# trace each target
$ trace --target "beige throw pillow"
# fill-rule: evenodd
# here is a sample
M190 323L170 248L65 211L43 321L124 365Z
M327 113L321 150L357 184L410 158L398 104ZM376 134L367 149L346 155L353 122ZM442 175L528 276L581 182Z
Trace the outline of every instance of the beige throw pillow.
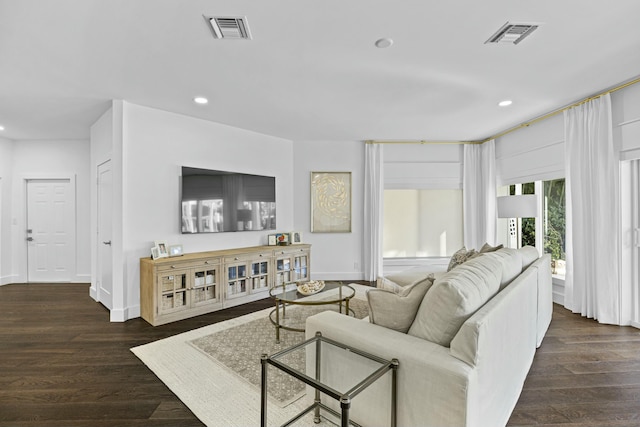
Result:
M451 341L465 321L494 295L497 293L502 275L502 265L500 261L492 257L482 256L464 263L437 280L422 300L414 321L408 330L408 334L448 347Z
M472 258L478 254L474 249L468 250L464 246L454 253L451 258L450 262L448 266L447 271L448 272Z
M434 280L433 277L427 277L404 287L397 293L392 291L381 289L371 289L366 292L369 308L369 322L391 329L406 333L413 322L417 311L425 295L432 285Z

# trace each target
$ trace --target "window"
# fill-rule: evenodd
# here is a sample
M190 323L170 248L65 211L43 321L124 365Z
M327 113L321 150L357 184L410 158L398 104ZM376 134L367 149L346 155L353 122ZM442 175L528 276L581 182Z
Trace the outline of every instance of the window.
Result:
M432 190L416 189L384 190L384 215L383 258L407 258L440 257L450 256L463 245L463 237L462 190L458 189Z
M543 240L544 252L551 254L552 262L552 271L554 275L565 276L565 234L566 225L565 206L565 178L553 180L533 182L513 185L501 190L502 194L514 195L519 194L535 194L536 185L542 190L542 204L543 210L540 224L536 224L536 218L530 218L510 219L511 224L515 225L517 233L514 234L514 238L507 245L511 247L519 247L527 245L536 246L536 232L543 233Z
M566 217L565 212L565 179L556 179L558 180L544 181L544 210L543 214L544 228L544 253L551 253L552 263L552 273L557 275L564 276L565 272L566 249L565 242Z

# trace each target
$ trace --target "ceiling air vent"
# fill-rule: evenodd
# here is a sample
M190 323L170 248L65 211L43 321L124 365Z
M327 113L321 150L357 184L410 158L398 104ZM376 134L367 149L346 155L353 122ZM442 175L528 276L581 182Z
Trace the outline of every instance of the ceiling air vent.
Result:
M249 29L246 17L204 17L209 24L215 38L218 39L251 39L251 35Z
M491 43L500 44L517 44L539 27L539 24L514 24L508 22L504 25L485 42L485 44Z

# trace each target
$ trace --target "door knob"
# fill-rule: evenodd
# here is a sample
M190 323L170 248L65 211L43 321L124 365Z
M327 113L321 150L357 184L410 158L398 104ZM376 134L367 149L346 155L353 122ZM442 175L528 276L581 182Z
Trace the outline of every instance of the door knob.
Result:
M111 245L111 241L104 241L103 244L111 246L109 245Z

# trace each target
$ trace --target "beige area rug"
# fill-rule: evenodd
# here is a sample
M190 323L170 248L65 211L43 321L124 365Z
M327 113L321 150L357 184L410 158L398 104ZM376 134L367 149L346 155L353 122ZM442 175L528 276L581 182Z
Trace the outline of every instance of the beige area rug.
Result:
M143 361L206 426L222 426L231 427L258 426L260 422L260 354L264 353L271 354L303 340L305 334L285 331L281 336L281 345L275 344L275 330L268 318L271 308L208 326L131 349L133 353ZM304 387L295 380L290 384L286 378L276 379L276 369L269 367L269 390L275 393L269 396L268 426L280 425L292 418L310 403L305 398L297 400ZM367 286L351 284L357 291L351 305L362 316ZM296 422L294 426L313 425L312 415L309 414ZM289 306L286 315L294 317L294 310L307 307ZM307 298L314 299L324 299L332 290ZM295 317L306 318L302 311ZM254 331L255 340L251 338L251 333L246 331ZM325 421L322 425L334 425ZM250 341L255 341L255 345L249 345ZM262 345L269 346L262 351Z

